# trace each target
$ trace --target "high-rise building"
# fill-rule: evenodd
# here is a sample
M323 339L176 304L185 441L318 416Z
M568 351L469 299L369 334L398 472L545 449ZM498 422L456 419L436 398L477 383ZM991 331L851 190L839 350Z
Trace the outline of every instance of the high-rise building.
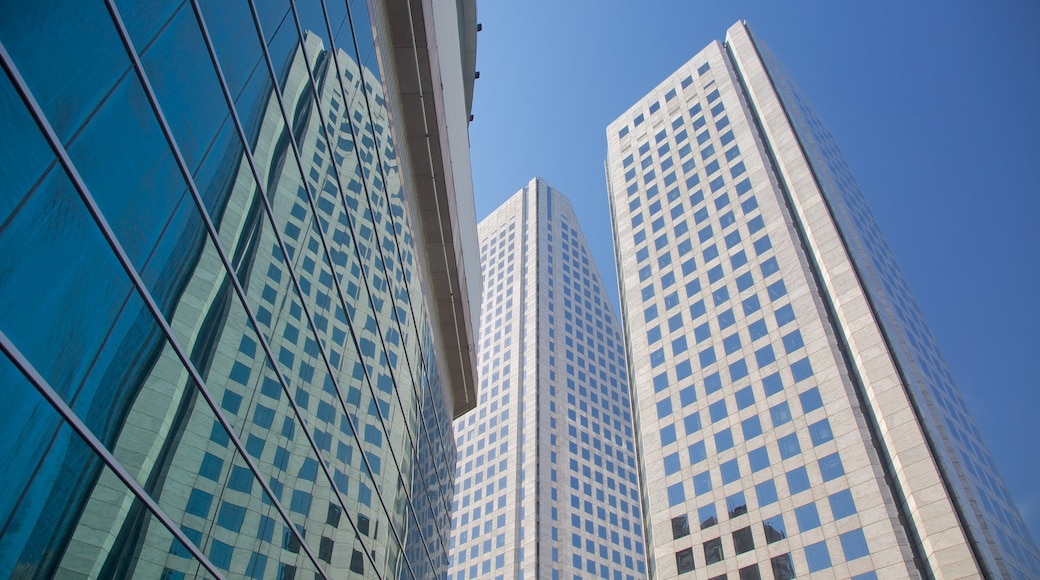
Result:
M5 403L0 411L0 577L66 577L431 578L447 572L455 451L451 420L476 404L475 328L480 288L467 134L476 28L473 2L391 3L164 1L141 7L116 0L6 5L0 23L0 345L0 379Z
M629 579L646 577L634 434L620 325L569 201L542 179L534 179L478 224L484 291L477 352L480 382L478 405L455 422L458 456L449 578L548 579L586 577Z
M1040 557L865 201L828 132L765 46L740 22L728 31L725 43L711 43L609 126L607 169L636 421L639 427L649 559L653 576L664 578L685 574L699 578L784 578L819 573L838 578L1034 578L1040 575Z

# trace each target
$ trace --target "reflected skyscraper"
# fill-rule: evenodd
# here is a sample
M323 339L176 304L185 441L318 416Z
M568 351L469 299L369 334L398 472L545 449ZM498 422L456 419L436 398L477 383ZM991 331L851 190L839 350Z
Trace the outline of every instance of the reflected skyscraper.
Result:
M475 405L474 331L480 290L466 136L476 27L473 3L436 2L423 7L303 2L292 4L242 2L152 3L147 10L117 2L57 2L5 9L0 24L4 75L0 84L0 327L4 479L0 489L0 574L16 577L339 577L426 578L447 570L455 450L451 419Z
M646 577L632 417L620 326L569 200L541 179L533 179L478 225L484 288L479 341L480 388L477 407L455 421L459 455L449 578L595 578L630 579Z
M964 400L859 190L828 131L766 47L741 22L729 29L725 43L713 42L609 126L607 168L630 368L639 431L650 564L655 577L782 579L819 573L838 578L1034 578L1040 576L1040 555L989 455Z

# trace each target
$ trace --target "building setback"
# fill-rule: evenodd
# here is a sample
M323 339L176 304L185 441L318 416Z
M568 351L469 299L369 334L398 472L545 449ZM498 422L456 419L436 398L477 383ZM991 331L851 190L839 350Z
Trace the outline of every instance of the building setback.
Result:
M817 573L840 578L1034 578L1040 575L1040 557L865 201L827 130L767 49L739 22L728 31L725 43L713 42L609 126L607 169L628 354L638 430L651 576L666 578L685 574L699 578L789 578Z
M480 385L477 408L455 421L458 453L450 578L513 578L544 579L595 577L632 580L645 577L643 537L630 400L620 326L569 201L542 179L534 179L478 225L484 286L478 349Z
M95 1L4 8L0 34L0 368L5 403L0 411L0 577L431 578L447 570L455 451L451 420L475 404L474 340L480 287L467 136L476 27L472 1L417 4L346 3L156 2L147 9Z

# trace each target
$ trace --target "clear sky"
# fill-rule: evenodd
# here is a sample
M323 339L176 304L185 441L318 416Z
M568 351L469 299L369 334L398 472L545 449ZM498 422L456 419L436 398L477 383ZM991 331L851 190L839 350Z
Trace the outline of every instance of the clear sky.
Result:
M477 215L480 220L536 175L544 178L572 201L599 268L616 305L616 281L603 166L606 125L739 19L746 19L758 39L769 45L814 105L836 139L868 199L1034 537L1040 538L1040 245L1040 4L1029 0L980 2L846 2L642 0L478 0L478 67L471 140Z

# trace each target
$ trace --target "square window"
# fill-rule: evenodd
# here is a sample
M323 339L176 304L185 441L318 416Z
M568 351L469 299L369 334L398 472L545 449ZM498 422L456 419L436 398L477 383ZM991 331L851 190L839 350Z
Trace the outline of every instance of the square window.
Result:
M732 309L728 309L718 315L718 321L720 330L727 328L735 323L736 320L735 315Z
M720 452L733 448L734 442L731 430L727 428L715 434L714 439L716 447L716 452Z
M684 425L686 434L691 435L700 430L702 426L698 411L697 413L696 411L684 418Z
M822 398L818 389L815 387L805 392L800 394L799 397L803 411L806 414L823 406Z
M825 542L822 541L811 545L806 546L804 550L810 573L817 572L828 568L832 565L828 550Z
M712 483L709 471L705 471L694 476L693 483L695 495L700 496L712 490Z
M770 562L773 572L774 580L793 580L796 576L791 556L789 553L771 558Z
M795 432L778 439L778 445L781 458L785 460L797 455L801 452L800 446Z
M814 447L829 441L833 440L833 434L828 419L825 418L813 424L809 425L808 429L810 437Z
M705 557L706 565L714 564L723 560L724 558L721 538L715 538L704 543L703 548Z
M800 331L796 329L796 330L783 336L782 339L786 353L789 354L803 347L804 343Z
M799 532L805 532L820 527L821 523L817 508L813 502L805 505L795 508L795 515L799 528Z
M660 435L663 446L668 445L676 441L676 433L674 425L667 425L660 430Z
M795 320L795 315L792 306L789 304L775 310L774 314L778 327L782 327L787 324Z
M818 465L824 481L830 481L844 475L844 469L838 453L836 452L818 460Z
M770 461L766 447L763 446L752 450L748 454L749 460L752 472L756 472L766 468L770 465Z
M737 277L736 282L738 290L742 292L753 286L754 282L753 276L751 272L748 272Z
M672 523L673 539L677 539L691 535L690 534L690 530L688 516L684 514L680 516L672 518Z
M767 345L755 351L756 362L759 368L764 367L774 362L776 358L772 345Z
M792 419L789 407L786 401L770 408L770 414L774 428L778 427L791 421Z
M791 371L795 384L810 377L814 374L809 359L806 357L791 364Z
M743 421L741 424L744 440L747 441L762 434L763 432L760 421L758 416L753 416Z
M828 497L834 520L839 520L854 515L857 511L851 491L847 489L833 494Z
M810 488L810 481L805 467L802 466L787 472L786 477L791 495L797 494L807 490Z
M714 403L709 406L709 413L712 423L715 423L724 419L728 416L728 412L725 401L724 399Z
M761 319L749 324L748 328L752 341L755 341L767 335L768 333L768 328L766 322L762 319Z
M702 530L712 527L718 523L716 508L714 502L698 509L698 518L701 531Z
M672 414L672 404L670 398L667 398L657 402L656 407L659 420L662 419Z
M743 492L738 492L727 497L726 501L728 513L731 519L747 513L747 503Z
M746 299L742 302L742 306L745 316L749 316L753 314L761 309L761 305L759 299L757 295L752 295Z
M739 580L761 580L761 573L758 564L752 564L752 565L740 568L738 574ZM737 538L735 534L733 538Z
M740 349L741 345L741 341L738 332L724 338L723 343L726 354L730 354Z
M702 368L709 366L716 361L716 355L713 347L709 346L708 348L704 350L699 353L699 361Z
M711 334L710 325L706 322L705 322L694 329L695 340L699 343L709 338Z
M723 484L727 484L740 479L740 472L738 463L736 459L732 459L720 465L721 476Z
M689 446L688 448L691 464L696 464L703 461L707 458L705 442L699 441Z
M687 548L675 553L677 571L680 575L694 570L694 559L692 551L692 548Z
M729 365L729 370L732 381L736 381L749 375L746 359L742 358Z
M778 496L775 484L773 480L768 480L755 486L757 500L759 507L764 507L778 501Z
M733 532L734 549L737 554L741 554L750 551L754 549L754 541L752 531L750 527L746 527Z
M862 529L856 529L839 536L846 562L865 557L869 555L869 549Z
M689 386L684 388L679 391L680 402L683 407L687 406L695 402L697 399L695 388L692 384Z
M671 485L667 488L667 492L669 500L669 506L673 507L682 503L685 501L685 495L682 482Z
M754 404L755 400L752 388L749 386L739 390L734 394L738 409L744 409Z
M784 539L787 537L786 530L782 515L777 515L763 520L763 529L767 544L771 544Z
M668 455L663 458L664 467L666 475L671 475L679 471L681 466L679 454L676 452Z

